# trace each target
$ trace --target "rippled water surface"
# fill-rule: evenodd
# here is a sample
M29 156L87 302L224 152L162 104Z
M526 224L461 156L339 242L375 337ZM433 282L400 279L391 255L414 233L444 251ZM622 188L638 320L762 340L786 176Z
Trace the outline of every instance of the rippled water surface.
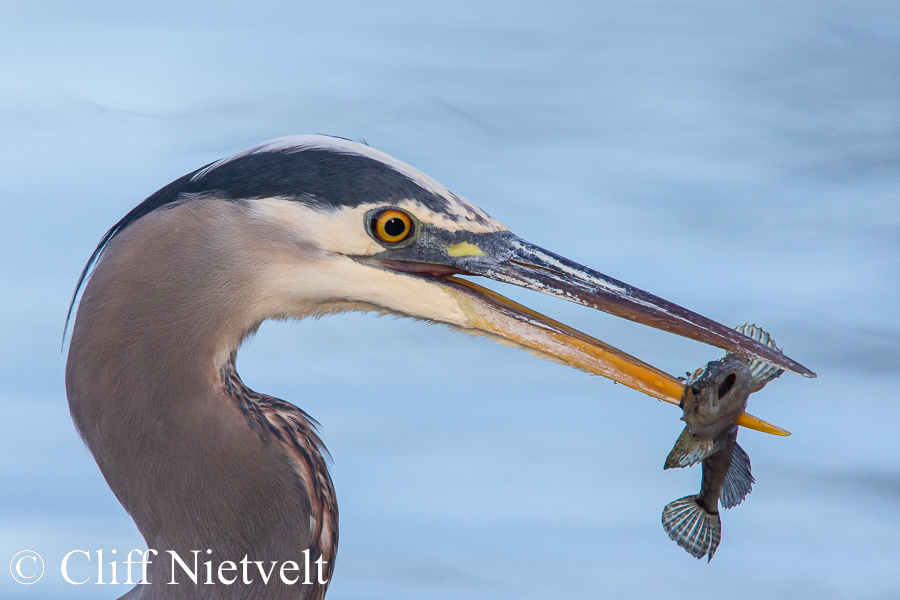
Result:
M662 472L663 461L681 429L678 410L611 383L488 341L413 322L353 314L315 322L266 324L239 355L238 367L249 386L297 403L321 422L341 507L341 549L329 599L686 598L900 598L900 404L897 400L900 340L900 5L893 2L756 2L744 7L716 2L444 3L7 2L0 5L0 449L0 566L24 547L41 552L49 568L42 582L25 588L0 573L2 598L117 598L125 586L66 585L57 566L67 550L141 547L142 541L73 430L66 408L60 342L67 304L79 271L103 232L149 193L188 171L265 139L295 133L327 133L363 140L423 170L532 241L728 324L754 321L768 328L788 353L820 374L815 381L787 375L753 399L751 411L794 432L785 440L747 431L740 435L759 482L745 504L723 514L723 542L711 564L694 560L667 539L658 521L664 504L698 489L700 471ZM677 374L720 356L720 351L533 293L503 289L515 298Z

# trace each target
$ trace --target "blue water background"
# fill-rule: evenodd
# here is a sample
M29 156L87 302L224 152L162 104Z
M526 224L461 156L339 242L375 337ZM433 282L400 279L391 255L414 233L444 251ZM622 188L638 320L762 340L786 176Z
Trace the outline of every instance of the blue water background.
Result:
M60 342L67 304L79 271L104 231L150 192L203 164L269 138L296 133L326 133L364 140L433 176L534 242L730 325L754 321L768 328L790 355L819 373L817 381L788 375L752 399L751 411L794 432L789 439L742 431L758 483L747 502L723 515L723 541L712 563L695 561L666 538L658 520L664 504L699 489L699 469L664 473L661 464L681 429L679 410L602 379L438 326L353 314L314 322L266 324L241 352L237 366L249 386L297 403L321 422L341 509L341 547L329 599L714 598L900 598L900 454L898 450L900 343L900 4L893 2L379 2L6 2L0 11L0 598L117 598L126 586L66 585L59 574L60 559L70 549L142 548L142 541L74 431L67 413ZM720 351L538 294L498 286L509 295L678 375L720 355ZM23 588L6 575L6 561L25 547L42 553L48 568L42 582Z

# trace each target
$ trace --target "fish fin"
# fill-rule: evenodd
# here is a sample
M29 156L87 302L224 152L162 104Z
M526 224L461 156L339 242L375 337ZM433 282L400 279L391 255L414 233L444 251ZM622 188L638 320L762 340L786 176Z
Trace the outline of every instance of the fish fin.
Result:
M662 514L662 524L670 539L674 541L694 557L700 559L706 554L709 562L715 553L721 538L721 526L719 514L711 513L697 502L698 496L694 495L682 498L667 505Z
M751 465L749 456L736 442L730 465L723 484L720 500L724 509L729 509L739 505L752 490L755 480L751 472Z
M784 370L754 358L750 360L748 365L751 371L754 387L753 392L761 390L766 384L783 374ZM777 347L776 343L766 331L754 324L747 323L736 328L737 331L747 336L780 353L783 353L781 349Z
M709 440L696 437L685 428L677 440L672 450L665 461L664 470L675 468L681 468L691 466L700 462L721 448L723 445L715 440Z

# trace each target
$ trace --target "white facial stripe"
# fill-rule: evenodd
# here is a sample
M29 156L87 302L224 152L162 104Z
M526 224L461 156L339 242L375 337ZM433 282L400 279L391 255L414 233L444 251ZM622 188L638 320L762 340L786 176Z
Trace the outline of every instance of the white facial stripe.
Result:
M304 239L324 250L345 255L373 255L386 249L366 232L364 215L369 211L381 207L386 208L396 206L388 203L363 205L354 208L344 207L337 209L317 208L292 200L280 198L269 198L251 201L250 206L251 213L296 232ZM467 222L463 223L443 218L412 200L399 203L399 207L407 211L420 221L450 231L464 230L478 233L489 231L475 223Z
M268 152L300 152L310 149L322 149L344 154L363 156L380 162L411 179L422 188L446 200L448 216L432 215L429 220L423 215L415 215L422 220L450 230L468 229L474 232L505 231L506 227L492 218L480 208L453 194L449 190L427 175L405 163L385 153L360 143L333 137L316 135L300 135L281 138L269 141L215 162L197 172L192 178L192 182L200 179L216 168L245 156ZM485 222L479 224L479 218Z
M454 220L440 213L437 213L423 206L413 199L398 202L397 206L409 212L422 222L429 224L448 231L468 231L474 233L488 233L502 231L506 231L507 227L490 218L488 226L475 221L465 220Z
M354 208L344 207L336 210L328 209L318 209L302 203L290 200L277 198L255 200L250 203L251 213L264 218L297 233L305 240L324 250L338 254L353 255L373 255L385 249L366 232L364 216L373 206L367 205Z
M281 313L289 306L292 316L300 318L327 310L330 304L358 303L376 306L399 315L416 317L464 327L468 326L468 319L455 299L440 286L429 281L363 265L347 257L335 256L330 259L304 264L279 263L266 265L266 278L270 284L262 287L271 291L272 297L261 299L260 310Z

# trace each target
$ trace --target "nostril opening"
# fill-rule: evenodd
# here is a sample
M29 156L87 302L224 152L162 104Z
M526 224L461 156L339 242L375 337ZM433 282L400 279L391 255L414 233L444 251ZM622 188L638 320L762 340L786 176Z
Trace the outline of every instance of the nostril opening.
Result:
M734 385L736 381L736 376L734 373L730 373L720 385L718 389L718 399L720 400L731 390Z

